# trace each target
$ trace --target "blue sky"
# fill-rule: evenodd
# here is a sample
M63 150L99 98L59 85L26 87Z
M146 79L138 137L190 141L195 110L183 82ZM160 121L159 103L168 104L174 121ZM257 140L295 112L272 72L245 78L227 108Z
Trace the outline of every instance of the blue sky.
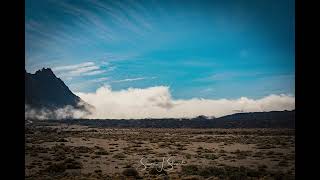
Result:
M75 92L93 92L98 88L104 85L109 85L115 90L131 88L144 88L156 86L169 86L173 98L181 99L200 98L237 98L242 97L259 98L272 94L295 94L295 63L294 0L220 0L213 0L209 1L201 0L169 1L165 0L127 1L78 0L74 1L38 0L26 0L25 29L25 45L26 70L31 73L43 67L49 67Z

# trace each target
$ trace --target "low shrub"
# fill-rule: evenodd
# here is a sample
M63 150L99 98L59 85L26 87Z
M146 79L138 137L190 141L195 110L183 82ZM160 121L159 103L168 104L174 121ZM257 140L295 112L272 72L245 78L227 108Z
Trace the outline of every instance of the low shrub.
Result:
M127 168L129 169L126 169L121 173L125 176L129 176L138 177L139 175L138 171L136 169L132 168Z
M127 157L122 153L117 153L119 154L116 154L112 157L118 159L123 159Z

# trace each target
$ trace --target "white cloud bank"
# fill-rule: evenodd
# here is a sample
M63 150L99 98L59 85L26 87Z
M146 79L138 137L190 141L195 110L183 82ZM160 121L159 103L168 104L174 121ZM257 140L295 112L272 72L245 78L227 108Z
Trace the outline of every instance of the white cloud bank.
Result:
M25 105L25 119L37 119L41 120L50 119L59 119L74 118L78 119L79 118L83 118L87 117L90 112L77 109L76 109L72 106L65 106L65 107L54 110L50 110L46 108L36 109L31 107L27 105Z
M194 98L186 100L173 99L167 86L156 86L143 89L130 88L125 90L114 91L109 87L102 87L97 89L95 93L75 93L82 99L96 108L93 113L85 118L118 119L159 118L180 118L184 117L189 118L201 115L218 117L235 113L236 111L251 112L292 110L295 109L295 97L293 96L281 94L282 95L270 95L260 99L251 99L244 97L237 99L204 99Z

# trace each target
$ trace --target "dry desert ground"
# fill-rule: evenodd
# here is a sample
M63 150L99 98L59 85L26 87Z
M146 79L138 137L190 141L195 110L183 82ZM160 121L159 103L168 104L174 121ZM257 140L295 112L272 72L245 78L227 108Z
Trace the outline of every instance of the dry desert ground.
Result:
M27 124L25 128L25 179L294 179L295 171L295 134L294 129L174 129L136 128L132 129L108 128L97 128L77 125L53 124Z

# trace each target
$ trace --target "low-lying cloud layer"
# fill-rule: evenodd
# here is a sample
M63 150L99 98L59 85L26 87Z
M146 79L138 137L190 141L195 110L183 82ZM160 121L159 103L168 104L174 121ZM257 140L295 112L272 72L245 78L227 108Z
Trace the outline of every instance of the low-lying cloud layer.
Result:
M97 89L95 93L75 93L82 99L96 108L91 115L87 115L86 118L117 119L160 118L191 118L201 115L218 117L230 114L236 113L237 111L248 112L275 111L290 110L295 109L295 97L288 95L270 95L260 99L251 99L244 97L237 99L204 99L196 98L185 100L173 99L170 94L169 87L163 86L156 86L143 89L130 88L125 90L114 91L109 87L102 87Z
M37 119L41 120L50 119L57 119L76 118L84 118L89 116L90 112L77 109L72 106L65 106L64 108L60 108L55 110L50 110L46 108L42 108L40 109L36 108L32 108L28 105L25 105L25 119Z

